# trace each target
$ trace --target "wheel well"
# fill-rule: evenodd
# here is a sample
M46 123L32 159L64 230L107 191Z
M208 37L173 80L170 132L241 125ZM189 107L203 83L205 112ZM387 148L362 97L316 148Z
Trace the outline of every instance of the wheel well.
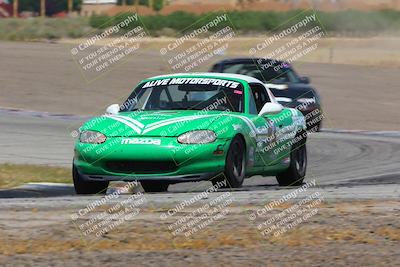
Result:
M239 133L235 135L234 138L238 136L239 137L241 138L245 145L246 148L246 144L244 136L240 133Z

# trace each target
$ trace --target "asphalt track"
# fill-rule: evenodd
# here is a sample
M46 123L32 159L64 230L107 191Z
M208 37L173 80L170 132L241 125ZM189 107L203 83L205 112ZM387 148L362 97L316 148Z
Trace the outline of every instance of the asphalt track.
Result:
M387 184L398 186L400 179L400 171L399 167L400 155L400 140L398 132L349 132L329 129L319 133L309 134L308 145L308 154L309 158L307 176L306 180L315 180L318 185L323 187L358 186L367 186ZM41 113L0 110L0 124L3 128L0 132L0 145L1 149L0 162L38 164L71 167L74 140L71 136L71 131L78 128L85 118ZM250 191L275 190L279 188L274 177L261 177L257 176L246 180L240 191ZM198 183L185 183L170 186L169 192L190 192L203 190L209 186L208 181ZM21 192L17 194L4 191L0 193L0 197L25 197ZM44 196L53 196L71 194L71 188L65 190L55 191L59 193Z
M187 183L172 185L166 193L143 194L144 203L135 218L118 225L117 229L111 231L92 243L88 243L89 237L82 237L82 233L72 220L72 216L97 202L108 199L102 195L76 196L71 185L26 185L16 189L0 190L0 245L0 266L127 266L134 261L136 266L168 266L234 266L324 266L328 265L341 266L398 266L398 225L400 190L400 173L399 169L400 149L399 132L348 132L344 130L326 129L322 132L309 135L308 147L309 163L305 186L315 182L315 186L311 186L301 192L298 187L279 187L274 177L254 177L246 180L243 187L229 192L225 189L210 194L163 221L162 216L165 212L201 195L203 191L211 186L210 182ZM24 163L63 166L70 166L74 141L70 134L85 118L30 112L0 111L0 162ZM307 220L295 226L296 230L290 231L273 242L261 236L256 225L278 213L293 208L295 204L316 194L323 202ZM232 197L225 217L187 239L179 239L171 236L169 226L227 193ZM258 211L264 209L266 204L285 199L289 196L294 196L266 217L258 216ZM133 196L125 194L107 201L100 207L99 211L117 206ZM85 217L77 221L86 223L89 219Z

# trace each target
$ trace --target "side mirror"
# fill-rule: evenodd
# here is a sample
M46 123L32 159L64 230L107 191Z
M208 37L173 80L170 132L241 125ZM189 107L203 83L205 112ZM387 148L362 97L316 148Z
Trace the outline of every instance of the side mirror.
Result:
M310 82L310 78L308 77L300 77L300 82L302 83L309 84Z
M263 107L259 113L259 117L260 116L271 114L276 114L282 111L283 107L281 104L269 102L267 103L265 103Z
M106 114L109 115L115 115L119 113L120 108L119 104L113 104L109 106L108 106L106 110Z

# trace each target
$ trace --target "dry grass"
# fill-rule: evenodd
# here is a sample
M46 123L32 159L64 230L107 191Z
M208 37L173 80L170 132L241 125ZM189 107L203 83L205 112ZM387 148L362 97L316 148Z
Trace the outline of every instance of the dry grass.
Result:
M23 164L0 164L0 188L10 188L31 182L42 182L65 183L72 183L71 170L67 168L48 166L33 165Z
M67 252L72 250L85 251L99 251L104 250L127 251L158 251L187 249L200 250L204 250L225 247L235 247L248 248L261 247L271 245L278 245L295 247L302 246L317 247L325 244L341 242L349 244L369 244L373 245L381 242L382 237L395 241L399 241L399 229L385 227L380 229L374 233L367 233L359 229L334 228L331 226L325 226L311 227L303 225L294 230L290 231L279 237L266 239L260 236L254 229L246 228L239 229L233 233L223 230L218 227L210 227L208 230L198 234L195 238L172 238L168 232L160 229L149 229L139 234L135 228L135 234L125 231L120 230L111 234L104 238L92 242L88 242L79 239L71 240L60 239L49 236L44 236L38 239L0 240L0 254L8 255L23 254L35 254Z
M400 241L400 228L391 226L387 226L385 227L381 227L376 230L376 233L386 239L394 241Z

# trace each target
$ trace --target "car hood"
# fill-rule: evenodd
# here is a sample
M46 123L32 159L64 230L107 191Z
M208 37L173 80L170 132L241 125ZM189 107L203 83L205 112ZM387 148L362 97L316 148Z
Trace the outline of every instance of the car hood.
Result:
M145 111L123 112L116 115L106 115L94 118L83 125L80 130L89 130L98 131L109 137L126 136L167 136L174 137L188 131L200 129L208 129L213 122L225 114L221 111L213 111L185 110L179 111Z

